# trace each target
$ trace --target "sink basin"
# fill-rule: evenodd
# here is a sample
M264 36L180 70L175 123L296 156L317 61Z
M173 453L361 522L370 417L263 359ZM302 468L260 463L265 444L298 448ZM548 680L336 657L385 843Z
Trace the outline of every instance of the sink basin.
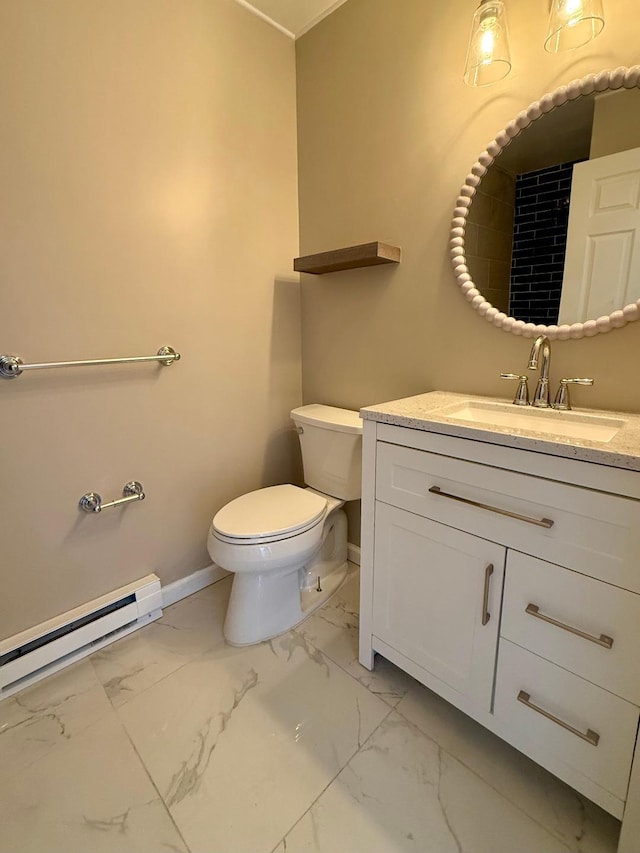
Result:
M529 431L543 434L604 443L609 442L627 422L618 418L568 411L517 406L507 403L472 401L465 401L442 409L437 414L450 418L469 422L474 424Z

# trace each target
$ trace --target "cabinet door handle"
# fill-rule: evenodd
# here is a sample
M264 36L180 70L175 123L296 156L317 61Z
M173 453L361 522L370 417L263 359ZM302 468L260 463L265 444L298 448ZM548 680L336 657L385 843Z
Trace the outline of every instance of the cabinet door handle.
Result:
M586 734L577 729L540 707L530 701L530 694L522 690L518 694L518 701L522 703L527 707L536 712L595 747L598 746L600 735L591 729L587 730Z
M494 564L490 564L485 568L484 590L483 594L482 617L482 625L484 626L489 622L491 615L488 610L488 602L491 577L494 571Z
M456 501L518 520L526 522L540 527L549 528L553 527L555 521L545 518L537 519L519 514L469 499L443 492L438 486L433 486L429 488L429 492L437 496L448 498Z
M602 634L598 637L582 631L572 626L568 625L540 612L537 605L531 603L526 606L525 612L534 617L571 633L582 638L608 649L612 648L614 641L611 637Z

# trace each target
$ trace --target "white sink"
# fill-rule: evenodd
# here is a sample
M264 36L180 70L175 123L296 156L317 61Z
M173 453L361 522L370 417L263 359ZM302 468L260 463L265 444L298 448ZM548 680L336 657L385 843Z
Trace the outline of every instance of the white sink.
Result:
M439 410L439 415L480 425L484 425L535 432L544 434L605 443L610 441L627 422L619 418L568 411L561 411L520 406L506 403L473 401L465 401Z

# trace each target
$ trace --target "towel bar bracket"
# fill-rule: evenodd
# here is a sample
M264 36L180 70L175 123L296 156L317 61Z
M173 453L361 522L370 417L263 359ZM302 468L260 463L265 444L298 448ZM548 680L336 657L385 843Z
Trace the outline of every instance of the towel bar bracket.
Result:
M19 376L22 371L22 361L19 357L4 355L0 357L0 375L4 378L12 379Z

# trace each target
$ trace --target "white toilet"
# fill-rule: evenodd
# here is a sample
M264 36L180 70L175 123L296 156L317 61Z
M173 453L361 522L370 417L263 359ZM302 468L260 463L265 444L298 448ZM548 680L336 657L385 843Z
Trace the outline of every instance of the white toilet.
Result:
M307 617L327 600L341 585L347 575L347 519L342 507L345 501L360 499L361 493L361 458L362 424L357 412L316 404L296 408L290 413L300 437L306 488L289 485L274 486L248 493L230 502L215 515L208 536L208 552L216 564L235 574L224 629L225 638L231 645L246 645L260 642L284 633Z

